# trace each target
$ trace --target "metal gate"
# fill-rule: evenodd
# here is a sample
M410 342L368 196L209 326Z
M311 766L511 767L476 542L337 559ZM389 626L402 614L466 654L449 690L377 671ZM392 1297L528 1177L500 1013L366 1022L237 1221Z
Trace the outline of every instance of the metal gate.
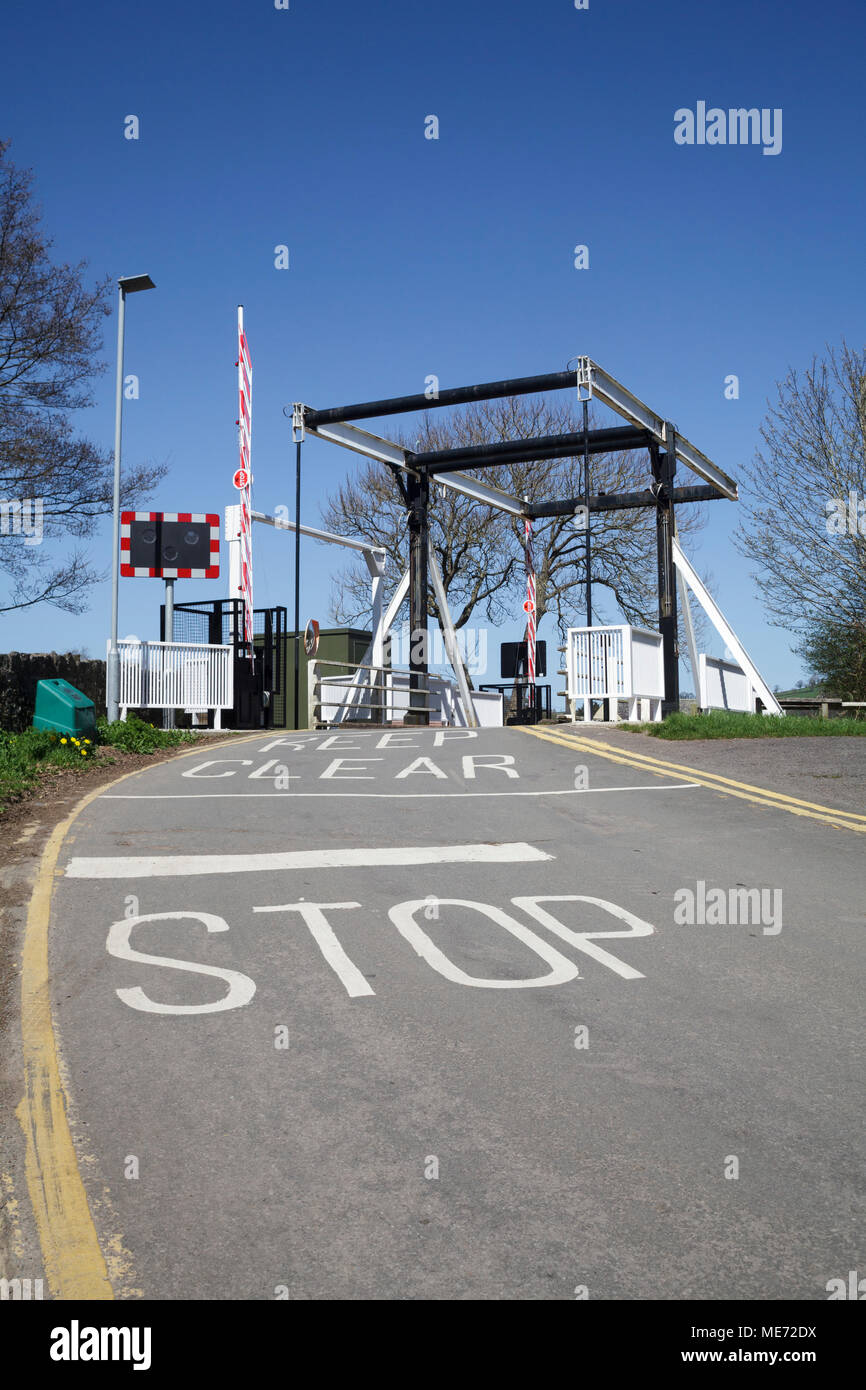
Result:
M174 604L174 641L193 644L232 645L234 653L234 706L224 721L234 729L283 727L285 723L286 689L286 607L253 610L253 661L244 636L244 600L236 598ZM163 641L165 630L165 605L160 609L160 634ZM212 725L212 713L207 720Z

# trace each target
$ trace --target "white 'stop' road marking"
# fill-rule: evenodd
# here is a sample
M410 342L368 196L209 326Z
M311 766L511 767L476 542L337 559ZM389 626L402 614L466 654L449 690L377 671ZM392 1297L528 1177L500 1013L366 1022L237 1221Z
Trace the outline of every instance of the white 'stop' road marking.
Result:
M250 854L73 858L65 870L66 877L93 879L122 879L148 877L206 875L298 869L409 866L448 863L512 863L546 861L555 857L523 842L496 844L477 844L359 849L355 848Z

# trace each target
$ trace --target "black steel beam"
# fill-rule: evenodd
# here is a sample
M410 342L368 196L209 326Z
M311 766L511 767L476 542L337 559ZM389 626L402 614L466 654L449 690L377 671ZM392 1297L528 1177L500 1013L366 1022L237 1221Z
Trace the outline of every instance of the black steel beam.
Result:
M419 478L410 476L407 486L409 501L408 517L410 550L410 652L409 656L410 678L409 707L404 717L405 724L429 725L428 636L428 554L429 542L429 479L423 475Z
M656 494L649 489L639 491L591 496L589 503L589 513L610 511L656 505ZM526 509L526 515L533 519L572 514L586 503L582 496L549 503L529 504ZM673 502L700 502L716 500L728 500L712 486L702 485L674 487L672 495Z
M658 574L659 629L662 639L664 683L664 697L662 701L662 718L679 711L679 652L676 572L673 559L672 544L674 525L674 480L677 466L675 429L669 421L665 423L666 452L652 451L652 467L657 486L656 517Z
M484 400L576 387L576 371L572 370L532 376L515 378L443 390L433 399L424 393L319 410L306 408L305 421L311 429L323 424L381 417L387 415L414 412Z
M425 467L432 473L442 473L472 467L500 466L504 463L526 462L573 455L584 452L584 432L545 436L433 451L408 453L406 458L407 466L419 468ZM589 450L590 454L648 448L652 440L649 431L629 426L589 431Z

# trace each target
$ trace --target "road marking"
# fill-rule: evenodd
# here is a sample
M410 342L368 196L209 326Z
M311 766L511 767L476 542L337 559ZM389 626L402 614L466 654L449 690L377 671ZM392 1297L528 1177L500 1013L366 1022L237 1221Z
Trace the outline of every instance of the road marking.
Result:
M80 801L70 816L54 829L45 847L29 906L22 959L22 985L21 1004L25 1094L16 1112L24 1134L26 1178L49 1284L54 1299L113 1300L113 1293L80 1174L67 1116L67 1100L61 1078L51 1014L51 978L48 957L48 931L55 867L62 842L77 813L99 794L95 791Z
M517 979L480 978L472 976L451 961L416 920L416 913L430 906L430 899L409 900L396 905L389 910L389 918L419 957L448 981L470 987L498 990L534 988L567 983L579 977L579 968L532 930L498 907L487 903L454 898L436 898L437 909L449 906L471 909L499 925L536 954L549 968L547 975Z
M71 859L65 871L68 878L89 879L120 879L150 877L178 877L301 869L333 868L360 868L465 863L518 863L547 861L555 857L524 842L513 843L379 848L358 848L221 855L77 857Z
M156 1014L185 1015L209 1014L234 1009L249 1004L256 992L256 986L249 976L225 968L177 958L139 952L131 944L131 929L142 923L160 921L190 921L201 923L209 933L229 931L228 923L217 915L194 911L165 911L124 918L112 924L107 939L106 948L109 954L117 958L219 979L228 985L228 992L218 1000L190 1005L165 1004L152 1000L141 987L119 988L115 991L120 1000L135 1010Z
M483 792L415 793L369 793L351 792L329 793L304 792L222 793L163 794L124 794L102 798L114 800L233 799L279 798L292 801L298 798L329 799L363 798L382 799L458 799L504 797L534 797L574 795L583 796L617 792L661 792L694 788L700 785L697 781L663 786L650 785L555 789L531 791L527 790Z
M700 771L688 766L650 757L641 753L622 750L611 745L584 738L577 734L554 734L523 726L517 726L522 732L576 751L593 753L607 760L663 776L670 776L672 772L689 773L698 785L757 804L787 811L792 814L820 821L835 827L866 833L866 816L845 812L792 797L786 794L747 784L717 774Z
M375 991L347 955L325 915L325 911L360 908L361 904L357 902L331 903L320 904L302 902L275 906L254 906L252 911L263 913L299 912L314 938L325 960L342 982L349 996L353 998L374 995Z
M654 926L610 901L590 896L578 895L546 895L542 896L520 896L511 899L512 903L526 912L553 933L607 967L625 979L641 979L645 976L593 942L599 938L640 937L654 934ZM566 926L539 904L546 903L572 903L581 902L596 906L627 924L628 930L588 931L576 932Z
M55 1300L111 1300L114 1296L107 1267L91 1214L68 1121L69 1103L61 1074L56 1036L51 1011L51 977L48 954L51 900L58 858L66 834L80 813L103 792L98 788L79 800L67 818L53 829L43 852L27 915L21 963L21 1023L25 1093L15 1113L24 1132L26 1181L50 1291ZM145 769L137 769L112 781L112 787ZM109 1240L109 1249L121 1246L117 1233ZM178 757L198 755L198 748Z

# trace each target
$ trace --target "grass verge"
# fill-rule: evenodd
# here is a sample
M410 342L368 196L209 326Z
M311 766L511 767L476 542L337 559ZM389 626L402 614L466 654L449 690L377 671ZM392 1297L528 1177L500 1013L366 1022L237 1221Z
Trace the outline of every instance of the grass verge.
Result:
M104 755L112 749L145 755L184 743L196 741L196 734L182 730L160 730L131 715L126 722L119 721L109 724L104 718L98 722L95 739L79 738L31 728L19 733L0 732L0 815L7 803L15 801L38 784L42 775L49 769L85 770L96 761L112 761Z
M616 728L629 732L638 732L662 739L673 741L710 739L808 737L816 736L827 737L866 735L866 720L853 718L825 719L818 717L794 715L780 716L721 711L712 711L706 714L694 715L675 713L660 723L621 723Z

